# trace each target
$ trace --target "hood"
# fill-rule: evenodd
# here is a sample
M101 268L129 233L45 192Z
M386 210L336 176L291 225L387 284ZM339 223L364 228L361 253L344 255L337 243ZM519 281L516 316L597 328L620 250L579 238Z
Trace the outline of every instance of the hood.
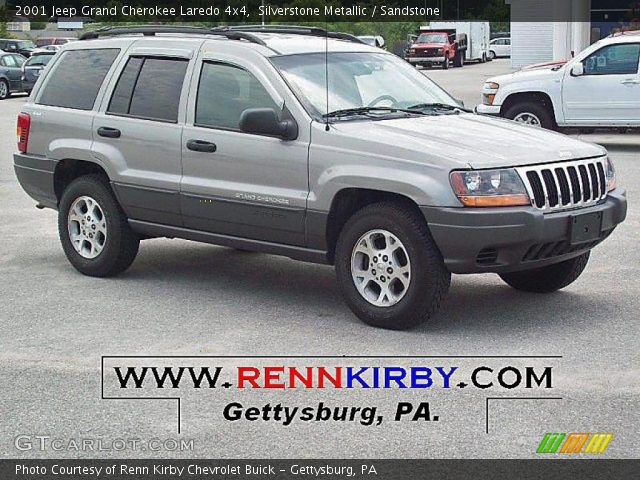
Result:
M555 67L561 66L567 63L569 61L565 59L566 60L558 60L549 62L534 64L526 66L521 69L525 71L537 69L551 69Z
M559 70L553 70L554 66L562 66L564 63L560 63L553 65L550 64L545 67L527 68L511 73L489 78L485 82L495 82L501 85L509 83L537 80L544 80L563 75Z
M354 148L393 158L400 161L409 161L435 165L448 168L486 168L519 166L606 155L606 150L600 146L577 140L561 134L540 128L522 125L511 121L468 113L447 115L416 117L377 121L350 121L334 123L335 130L355 140Z
M441 48L446 44L444 43L437 43L430 42L426 43L415 43L410 47L413 48L418 49L437 48Z

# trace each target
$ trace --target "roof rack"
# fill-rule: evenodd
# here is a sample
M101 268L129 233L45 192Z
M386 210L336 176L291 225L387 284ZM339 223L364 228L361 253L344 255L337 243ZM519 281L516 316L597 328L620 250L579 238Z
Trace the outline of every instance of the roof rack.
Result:
M244 40L264 46L267 44L258 37L248 32L217 28L213 29L204 27L186 26L150 25L141 25L137 26L119 26L105 27L92 31L83 33L78 40L87 40L110 36L140 34L147 36L153 36L164 33L175 34L210 35L222 36L232 40Z
M216 27L211 30L215 31L224 32L271 33L291 34L313 36L344 40L350 41L356 43L365 43L355 36L347 33L337 32L332 32L320 27L312 26L282 25L239 25L237 26L232 26Z
M624 31L615 32L609 35L609 37L614 37L631 35L635 36L636 35L640 35L640 30L622 30Z

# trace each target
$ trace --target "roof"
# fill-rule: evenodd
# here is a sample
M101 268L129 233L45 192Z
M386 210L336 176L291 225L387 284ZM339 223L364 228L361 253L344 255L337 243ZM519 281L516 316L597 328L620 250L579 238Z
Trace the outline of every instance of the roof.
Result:
M638 42L640 35L640 31L629 31L625 32L621 32L610 35L598 41L597 43L604 42L608 44L613 43L617 43Z

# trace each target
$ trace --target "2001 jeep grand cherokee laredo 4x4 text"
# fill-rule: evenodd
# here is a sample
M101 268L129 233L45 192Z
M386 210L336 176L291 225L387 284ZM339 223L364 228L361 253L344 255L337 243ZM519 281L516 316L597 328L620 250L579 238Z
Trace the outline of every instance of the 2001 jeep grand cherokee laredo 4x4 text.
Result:
M58 209L61 244L72 266L88 276L110 276L122 272L135 260L140 239L161 236L182 238L335 265L339 285L350 308L367 324L396 329L413 327L433 315L449 287L451 273L496 272L515 289L547 293L567 286L583 272L591 249L609 235L626 216L625 191L616 186L613 167L603 148L540 129L468 113L449 95L401 59L361 43L349 35L302 27L218 29L151 27L116 27L88 35L94 37L67 45L48 66L18 118L18 151L15 155L15 170L22 187L42 206Z

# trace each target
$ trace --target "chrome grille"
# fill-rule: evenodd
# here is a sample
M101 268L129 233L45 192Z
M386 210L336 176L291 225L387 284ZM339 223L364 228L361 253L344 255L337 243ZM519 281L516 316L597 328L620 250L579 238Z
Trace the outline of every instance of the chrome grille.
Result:
M525 185L533 206L541 210L552 211L594 205L606 197L607 180L605 175L606 167L606 157L600 158L563 162L516 168Z

